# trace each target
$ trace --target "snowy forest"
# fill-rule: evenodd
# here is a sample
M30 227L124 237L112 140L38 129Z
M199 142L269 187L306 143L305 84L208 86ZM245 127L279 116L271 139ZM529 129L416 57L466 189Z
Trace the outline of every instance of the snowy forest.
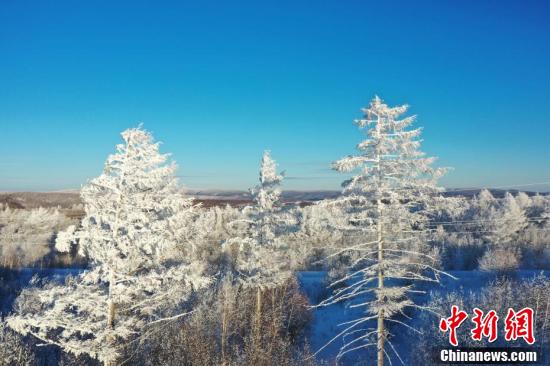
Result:
M277 151L265 151L258 159L258 182L250 182L249 201L208 205L186 193L185 182L174 159L143 125L122 131L120 142L106 159L101 175L82 184L79 202L23 208L6 201L0 207L0 365L250 365L435 365L434 348L449 347L448 334L439 330L440 320L449 316L453 304L472 315L475 308L495 311L504 319L507 309L533 308L535 344L529 346L523 338L506 342L502 328L496 341L471 339L468 325L458 329L458 344L463 347L531 347L550 358L550 280L550 194L482 189L470 194L445 190L437 181L448 172L445 163L423 153L420 127L406 105L390 106L375 96L357 121L357 141L349 141L349 155L325 162L342 175L342 191L335 197L306 201L283 200L285 169L277 164ZM181 156L181 160L201 158Z

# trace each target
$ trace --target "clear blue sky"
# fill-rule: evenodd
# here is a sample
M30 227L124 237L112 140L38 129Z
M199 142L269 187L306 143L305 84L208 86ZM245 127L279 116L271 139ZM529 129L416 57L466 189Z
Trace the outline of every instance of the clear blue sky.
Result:
M57 190L75 188L100 173L105 159L119 141L119 132L142 121L179 163L183 184L193 188L245 188L256 184L258 163L263 149L270 149L288 176L287 189L338 189L342 177L326 168L331 161L353 152L361 137L352 122L375 93L391 104L409 103L425 130L423 150L439 157L439 164L455 168L441 183L451 187L494 186L550 181L550 2L544 1L202 1L40 1L4 0L0 2L0 190ZM550 185L528 187L550 191Z

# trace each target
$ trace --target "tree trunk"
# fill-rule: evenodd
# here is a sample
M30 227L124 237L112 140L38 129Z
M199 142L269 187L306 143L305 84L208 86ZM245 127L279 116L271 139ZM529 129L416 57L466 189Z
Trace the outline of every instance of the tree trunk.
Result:
M378 314L378 319L377 332L378 336L377 347L377 365L379 366L383 366L384 364L384 344L385 340L384 333L385 332L384 325L384 317L383 312L381 309Z
M115 315L115 305L113 297L113 290L115 283L115 279L114 272L115 271L111 270L109 276L109 291L108 312L108 320L107 324L108 328L112 330L114 329Z
M261 322L262 302L262 291L260 287L257 288L256 301L256 327L257 335L259 335L261 326Z
M278 319L280 319L280 315L276 311L277 288L273 287L271 290L271 320L270 324L271 328L271 335L269 341L269 345L268 356L272 359L272 353L274 346L276 340L278 335Z
M114 272L115 271L111 270L109 276L109 292L108 311L107 328L112 332L108 339L109 347L114 347L114 343L115 341L114 337L115 319L115 305L113 297L113 290L115 283L115 279ZM115 360L109 359L104 362L104 366L115 366Z
M377 324L377 366L384 366L384 346L385 338L384 315L383 309L381 307L381 301L384 300L381 293L384 288L384 273L383 269L384 249L383 239L384 240L383 230L382 213L381 186L383 183L381 168L381 156L379 151L377 148L376 153L377 179L378 195L376 203L377 205L377 212L378 216L377 221L378 256L378 288L379 292L377 300L379 302L379 306ZM380 127L380 118L379 116L376 125L376 136L380 137L381 132Z
M114 329L115 308L115 305L113 301L111 300L109 301L108 314L108 326L111 330Z
M227 314L228 310L227 299L228 301L228 289L224 287L224 296L222 306L222 326L221 345L221 349L222 365L226 365L226 347L227 339L228 323L227 325L228 318Z
M378 289L383 291L384 285L384 280L383 261L384 257L383 252L384 248L383 241L383 230L381 210L381 202L379 198L377 202L378 208L378 220L377 224L378 246ZM378 312L377 327L377 366L384 366L384 349L385 337L384 314L384 310L379 308ZM379 302L379 306L381 306L381 302L385 300L381 294L379 293L377 301Z
M262 291L260 287L257 287L256 296L255 313L253 317L252 336L252 341L253 357L252 355L253 364L259 364L261 341L261 323L262 301Z

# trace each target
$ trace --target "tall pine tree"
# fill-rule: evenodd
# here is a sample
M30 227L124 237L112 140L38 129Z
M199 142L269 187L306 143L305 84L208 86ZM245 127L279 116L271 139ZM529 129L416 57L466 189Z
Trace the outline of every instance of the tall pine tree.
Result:
M421 129L411 129L415 116L401 117L407 110L407 106L390 107L376 96L364 111L364 118L354 121L360 129L365 129L367 138L357 145L358 154L345 157L333 163L333 169L342 172L357 172L354 176L343 182L343 196L329 205L338 204L347 214L347 225L343 228L349 238L360 238L339 250L340 254L349 254L353 261L346 276L335 283L341 285L321 306L341 301L351 301L351 307L365 308L365 315L350 322L338 336L343 336L346 342L340 351L340 357L351 351L372 346L377 347L377 364L381 366L389 355L385 346L387 341L395 352L389 340L388 323L405 324L395 318L410 309L423 307L414 304L409 295L417 291L413 285L414 281L438 281L441 272L435 268L436 258L432 256L426 241L430 204L440 190L435 181L444 173L443 169L431 168L434 158L427 157L419 150ZM376 327L370 328L366 325L376 320Z

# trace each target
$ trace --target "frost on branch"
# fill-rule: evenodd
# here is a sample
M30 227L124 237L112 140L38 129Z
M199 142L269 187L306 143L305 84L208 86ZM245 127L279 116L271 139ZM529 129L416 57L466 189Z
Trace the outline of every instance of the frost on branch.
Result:
M85 185L81 192L86 214L79 228L70 227L67 232L59 235L57 246L59 250L70 250L72 243L77 243L80 254L88 258L92 268L66 282L65 286L50 284L28 290L25 296L34 301L20 301L20 307L8 320L9 326L23 334L31 334L45 342L57 345L66 351L78 354L85 353L106 363L115 362L120 353L120 343L142 337L147 328L166 319L181 316L183 303L193 291L208 284L208 279L202 276L203 264L194 259L194 250L191 239L195 234L189 224L195 209L191 201L182 194L175 176L176 164L169 162L169 155L159 153L159 143L154 142L152 135L139 127L122 132L124 143L117 145L117 152L108 157L102 174ZM26 305L38 308L29 310Z
M25 365L34 365L38 363L35 356L29 348L21 338L21 336L4 326L5 325L0 321L0 366Z
M244 221L248 225L244 235L227 240L224 244L225 249L234 253L236 278L240 280L242 284L248 287L270 288L279 285L289 278L291 272L289 268L289 254L288 245L281 240L280 235L290 221L279 205L281 192L279 186L283 179L283 175L276 172L276 164L267 150L263 155L260 168L260 184L251 190L254 198L255 205L244 209Z
M427 243L430 237L429 214L440 211L435 205L439 202L437 180L446 170L431 167L434 160L420 151L420 129L410 129L415 117L400 117L408 110L407 106L390 107L376 96L364 111L364 118L355 122L360 129L366 129L367 139L357 144L358 154L345 157L333 163L334 170L356 173L343 183L343 197L322 203L326 208L345 215L346 220L338 225L344 236L342 246L331 255L347 255L350 263L347 274L332 284L335 289L332 295L318 306L325 306L346 300L351 307L365 308L365 316L346 323L333 340L343 335L344 343L338 357L358 349L374 346L377 350L378 365L382 365L391 352L399 358L391 343L390 324L404 324L395 317L423 307L414 304L409 295L418 292L413 285L416 281L437 282L442 272L437 269L437 254L433 253ZM378 325L369 326L376 319ZM386 342L391 346L388 350L385 346Z

